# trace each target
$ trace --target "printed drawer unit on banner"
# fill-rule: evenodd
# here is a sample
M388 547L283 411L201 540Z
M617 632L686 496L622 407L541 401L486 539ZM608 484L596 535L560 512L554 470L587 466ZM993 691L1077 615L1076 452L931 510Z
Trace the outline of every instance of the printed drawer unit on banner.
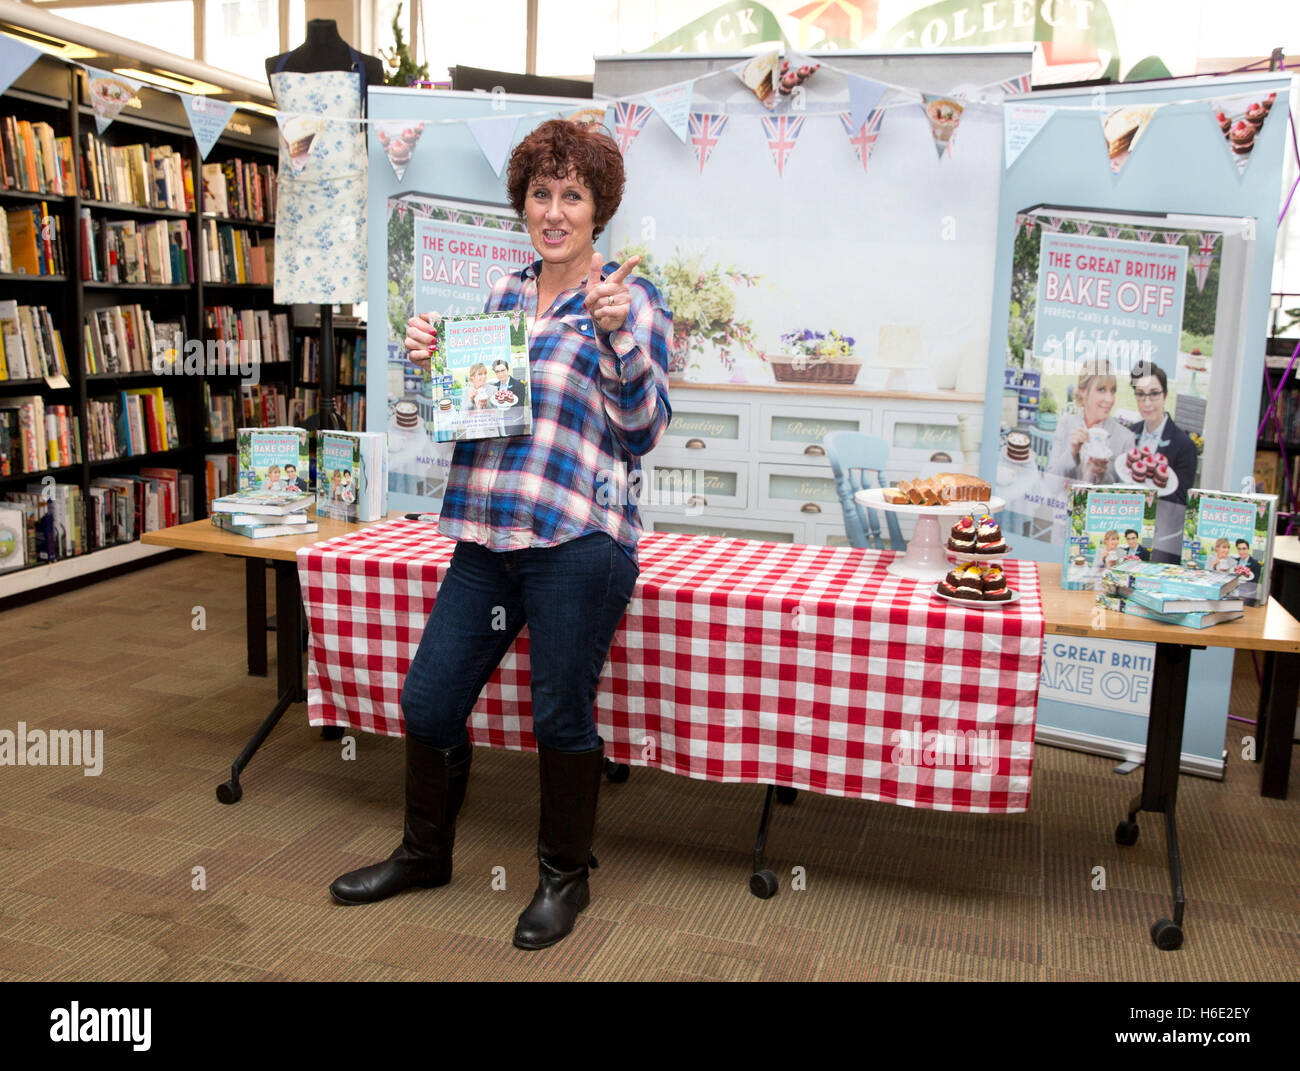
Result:
M750 499L750 467L748 462L723 460L701 467L688 464L697 460L693 454L682 458L664 459L656 452L653 460L646 463L642 485L642 508L676 512L687 506L696 511L701 508L718 507L729 509L746 509Z
M889 446L890 479L931 475L939 465L975 474L979 458L963 448L961 427L956 414L949 412L928 412L887 410L883 412L882 433Z
M834 479L828 464L818 470L807 466L768 464L759 464L758 508L765 512L778 515L801 514L816 516L842 517L842 508Z
M760 522L749 521L746 517L739 515L734 518L707 517L708 523L693 523L688 520L659 520L647 521L647 530L668 533L687 533L733 539L740 539L779 543L801 543L807 541L806 526L799 522L764 521Z
M689 450L695 456L714 456L736 458L746 458L751 450L750 409L748 405L723 402L704 402L693 400L673 405L672 418L660 441L657 450L672 450L677 457L678 451Z
M820 545L843 547L851 545L842 523L818 523L809 526L811 530L810 542Z
M757 448L762 453L814 459L825 459L825 449L821 442L827 434L837 431L871 433L871 413L864 409L860 410L842 409L829 412L823 407L804 407L771 403L759 405L758 441Z

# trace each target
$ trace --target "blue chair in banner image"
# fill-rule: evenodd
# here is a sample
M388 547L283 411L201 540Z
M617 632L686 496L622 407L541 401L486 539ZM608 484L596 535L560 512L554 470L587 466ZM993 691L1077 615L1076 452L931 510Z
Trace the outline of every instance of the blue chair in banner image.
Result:
M855 432L837 431L825 435L823 442L833 473L844 515L845 530L851 545L857 548L888 549L901 552L906 550L896 514L883 511L889 534L889 545L884 545L877 511L864 508L854 498L855 491L883 487L883 473L887 462L889 447L885 439Z

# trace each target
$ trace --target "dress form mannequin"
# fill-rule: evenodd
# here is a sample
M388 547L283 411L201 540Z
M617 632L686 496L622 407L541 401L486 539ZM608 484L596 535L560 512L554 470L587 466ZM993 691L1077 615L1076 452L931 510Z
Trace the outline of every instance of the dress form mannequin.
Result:
M383 64L378 58L357 52L339 34L336 22L332 20L314 19L308 22L305 42L293 51L268 58L264 63L268 79L275 90L273 75L279 72L308 73L332 71L355 72L363 86L384 84ZM316 428L341 428L341 421L333 409L337 375L332 319L332 304L320 304L320 397ZM363 87L360 97L362 116L365 110L366 95Z

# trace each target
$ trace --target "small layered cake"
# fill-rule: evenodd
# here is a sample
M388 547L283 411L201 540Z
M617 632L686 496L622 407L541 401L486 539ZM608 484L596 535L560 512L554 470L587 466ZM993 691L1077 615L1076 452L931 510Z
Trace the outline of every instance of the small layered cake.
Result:
M1011 592L1006 583L1005 575L999 565L989 565L984 571L982 582L982 588L983 598L987 601L1008 601L1011 597Z
M969 564L955 570L948 574L948 581L954 589L954 597L963 599L980 600L984 598L984 583L982 567L976 564Z
M986 514L978 518L976 530L976 553L987 554L1000 554L1006 551L1007 547L1004 541L999 524L990 516Z
M1262 128L1264 120L1268 114L1269 109L1265 108L1263 104L1257 102L1248 107L1245 112L1245 121L1255 128L1256 133Z
M1028 433L1016 430L1008 433L1006 439L1006 457L1013 462L1024 462L1029 460L1031 451L1031 440Z
M1148 476L1148 461L1145 457L1141 457L1137 460L1129 464L1129 472L1132 482L1137 483L1145 482Z
M968 515L959 519L952 529L947 545L950 550L960 553L975 553L977 544L977 525L974 517Z
M1167 459L1162 455L1158 455L1154 463L1154 467L1150 471L1150 475L1153 483L1158 487L1162 488L1167 486L1169 481L1169 465Z
M1257 130L1255 126L1243 119L1233 124L1228 133L1228 138L1233 152L1242 155L1251 152Z

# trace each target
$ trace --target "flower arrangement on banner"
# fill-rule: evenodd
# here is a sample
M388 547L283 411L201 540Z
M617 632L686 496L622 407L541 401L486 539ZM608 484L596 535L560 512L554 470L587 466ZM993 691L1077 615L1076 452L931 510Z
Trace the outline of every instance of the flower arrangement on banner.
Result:
M849 384L855 381L862 363L854 354L855 339L832 329L825 332L804 328L784 333L780 337L783 352L779 354L760 354L770 365L777 382L833 382Z
M679 252L661 267L646 246L632 245L616 252L613 257L621 262L634 255L642 257L636 271L654 283L673 315L674 333L669 372L682 372L692 365L691 354L704 355L707 346L715 347L722 366L729 372L734 370L737 350L755 354L753 327L749 322L735 319L736 288L755 286L762 277L742 272L731 266L706 265L701 254L684 255Z
M855 339L841 334L833 329L828 332L819 332L808 329L791 331L780 336L786 352L810 358L810 363L853 356Z

